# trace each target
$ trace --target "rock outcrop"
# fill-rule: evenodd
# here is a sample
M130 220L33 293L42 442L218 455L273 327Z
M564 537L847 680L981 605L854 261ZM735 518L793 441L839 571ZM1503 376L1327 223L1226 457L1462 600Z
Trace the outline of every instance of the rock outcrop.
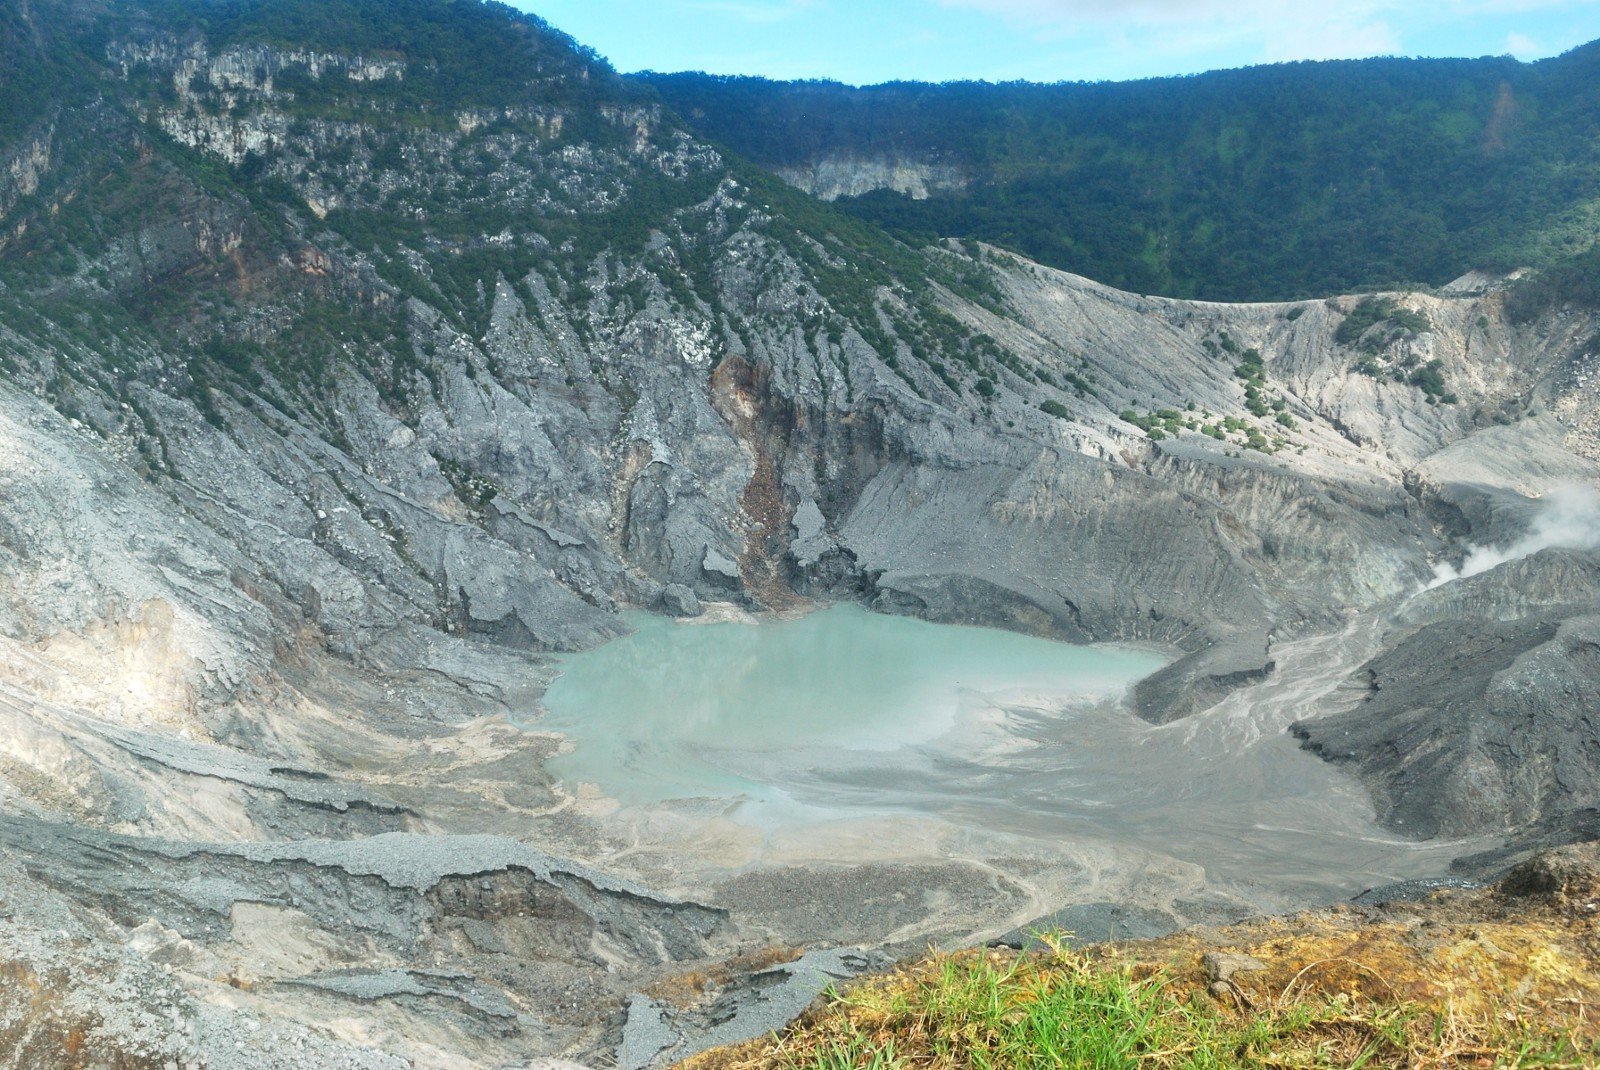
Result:
M832 201L844 197L856 197L878 190L890 190L918 200L924 200L935 194L957 193L969 186L969 180L959 167L918 160L880 157L864 159L846 155L830 155L812 161L803 168L778 168L777 173L794 186L825 201Z
M1594 744L1600 707L1600 617L1595 613L1600 585L1600 557L1552 550L1476 578L1457 581L1443 598L1450 606L1409 608L1403 619L1425 621L1364 666L1357 677L1371 692L1359 705L1342 713L1298 723L1292 729L1316 754L1336 763L1349 763L1372 791L1382 818L1399 832L1418 837L1460 837L1522 829L1600 795L1600 759ZM1528 604L1542 592L1544 604Z

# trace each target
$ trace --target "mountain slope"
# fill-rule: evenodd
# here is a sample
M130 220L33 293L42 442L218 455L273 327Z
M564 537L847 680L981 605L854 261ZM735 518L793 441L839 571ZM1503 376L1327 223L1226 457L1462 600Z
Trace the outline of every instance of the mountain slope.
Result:
M1003 244L1040 261L1139 292L1220 300L1270 300L1419 284L1439 286L1470 270L1544 265L1593 244L1600 193L1600 157L1595 156L1599 46L1526 66L1508 58L1301 63L1125 83L1040 85L900 83L866 88L681 74L643 76L701 135L769 167L859 216L910 234L971 238Z

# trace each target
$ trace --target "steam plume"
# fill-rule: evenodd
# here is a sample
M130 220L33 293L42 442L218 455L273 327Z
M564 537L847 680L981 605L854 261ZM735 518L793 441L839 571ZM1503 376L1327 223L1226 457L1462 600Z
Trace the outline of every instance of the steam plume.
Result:
M1517 560L1550 548L1589 550L1600 549L1600 493L1590 486L1574 484L1560 487L1545 496L1528 532L1505 548L1490 546L1471 546L1459 569L1446 562L1435 565L1435 578L1424 589L1432 589L1454 580L1478 575L1507 562Z

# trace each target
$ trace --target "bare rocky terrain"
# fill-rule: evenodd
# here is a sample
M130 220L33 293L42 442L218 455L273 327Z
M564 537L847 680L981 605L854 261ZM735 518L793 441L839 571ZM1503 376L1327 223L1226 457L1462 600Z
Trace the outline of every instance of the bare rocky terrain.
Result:
M83 106L45 110L0 145L0 964L0 1066L508 1066L558 1054L641 1065L779 1025L823 984L896 948L994 935L1062 906L1124 897L1177 923L1297 905L1160 856L1107 877L1031 879L1008 845L911 841L889 861L869 845L734 876L688 854L686 827L624 825L541 771L560 741L510 724L535 712L555 654L621 635L623 607L694 615L715 602L759 613L830 600L1065 639L1160 643L1176 660L1131 698L1152 723L1236 709L1255 733L1294 734L1359 779L1397 836L1460 840L1482 870L1592 820L1600 774L1593 738L1600 558L1591 526L1484 573L1418 592L1477 545L1512 546L1534 529L1552 497L1597 486L1595 315L1557 307L1528 322L1508 315L1503 288L1400 294L1354 339L1340 329L1373 299L1223 306L1129 295L974 244L912 250L842 220L703 144L546 27L497 25L529 64L516 95L475 103L428 88L436 67L240 25L178 26L164 7L103 21L93 4L25 7L16 61L91 22ZM669 995L697 971L694 999Z

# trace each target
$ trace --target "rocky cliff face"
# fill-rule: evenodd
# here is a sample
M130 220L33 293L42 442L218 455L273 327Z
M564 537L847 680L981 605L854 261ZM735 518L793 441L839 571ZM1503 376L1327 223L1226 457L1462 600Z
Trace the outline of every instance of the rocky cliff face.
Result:
M925 200L935 194L957 193L967 188L970 182L959 167L921 160L893 157L862 158L850 155L830 155L810 162L806 166L778 168L775 172L796 187L825 201L833 201L845 197L855 197L879 190L888 190L903 194L915 200Z
M770 609L806 596L1075 639L1155 640L1183 656L1138 696L1146 717L1168 721L1270 677L1277 646L1365 614L1393 618L1393 643L1363 672L1384 698L1350 711L1369 750L1439 720L1417 693L1528 663L1488 699L1521 718L1511 748L1552 747L1584 729L1564 679L1585 669L1592 593L1552 614L1549 578L1447 588L1392 616L1460 542L1512 533L1527 498L1564 479L1594 479L1594 429L1585 423L1595 320L1573 312L1512 324L1499 294L1219 306L1125 294L976 245L912 250L842 219L701 143L583 53L530 23L502 27L523 65L514 94L458 92L469 73L395 49L294 43L247 21L180 37L154 13L95 42L92 104L50 114L0 152L0 799L7 852L0 897L15 919L3 956L43 984L76 966L49 931L65 926L100 956L84 1028L114 1047L144 1007L188 1007L128 1059L259 1057L372 1042L433 1066L599 1047L616 1039L624 999L673 963L737 952L761 927L554 856L607 861L667 883L537 772L556 742L503 723L537 704L552 653L617 636L624 606L692 614L704 600ZM1424 804L1384 788L1392 762L1359 766L1392 814L1443 813L1423 831L1524 824L1584 800L1595 764L1580 753L1481 806L1482 760L1444 758L1429 766ZM1515 636L1462 675L1428 651L1490 617Z

